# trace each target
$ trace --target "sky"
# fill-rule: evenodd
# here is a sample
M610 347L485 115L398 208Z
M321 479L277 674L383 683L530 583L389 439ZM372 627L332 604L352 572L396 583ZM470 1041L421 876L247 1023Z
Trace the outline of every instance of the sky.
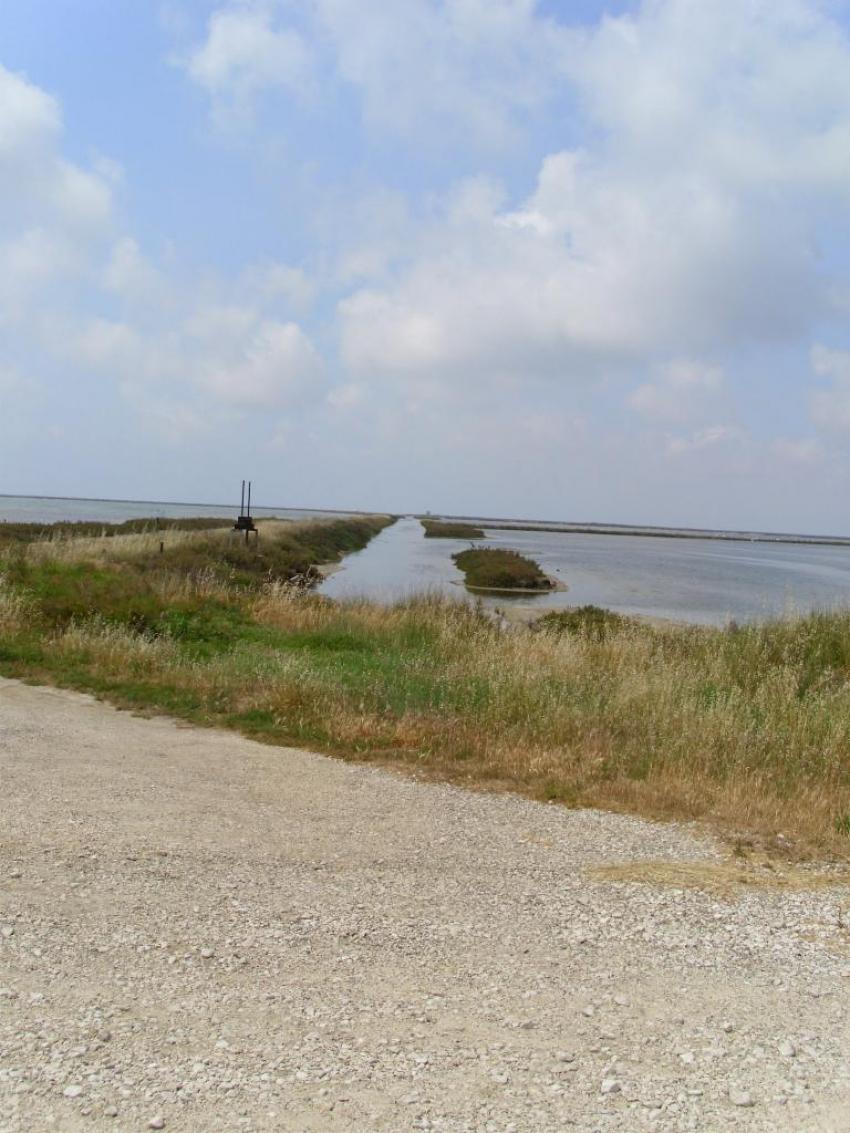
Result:
M850 534L850 0L162 0L5 0L0 8L0 493L224 502L236 498L242 477L252 478L261 504Z

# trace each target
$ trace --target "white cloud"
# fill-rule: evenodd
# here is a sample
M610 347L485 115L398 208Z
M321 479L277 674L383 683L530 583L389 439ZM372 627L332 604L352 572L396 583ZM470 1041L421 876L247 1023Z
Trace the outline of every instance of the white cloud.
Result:
M0 324L23 320L56 285L84 278L108 232L112 214L112 190L104 177L65 160L61 153L62 125L59 104L46 92L0 65Z
M144 421L152 433L175 445L183 444L188 440L206 435L222 424L218 414L208 406L201 406L185 400L180 400L133 381L128 381L121 384L121 391L125 399L140 419Z
M476 145L499 145L515 137L530 112L538 110L557 90L564 35L555 23L538 15L536 0L393 0L313 0L319 23L332 43L338 75L361 93L366 120L374 126L442 144L460 139Z
M347 383L331 389L327 396L327 404L334 410L344 412L353 410L364 403L368 396L366 387L356 383Z
M58 104L51 96L25 79L0 66L0 161L19 160L23 157L41 152L50 147L61 130L61 116Z
M652 422L684 423L716 413L723 384L723 372L717 367L704 365L697 362L680 360L660 368L654 380L639 386L629 398L629 405Z
M766 181L773 186L833 186L843 193L850 170L850 77L847 36L840 24L827 18L827 5L803 0L647 0L637 15L604 20L594 28L576 35L576 48L567 61L594 121L602 126L623 154L649 171L672 164L694 171L702 170L742 190L749 186L760 192Z
M812 348L810 359L813 372L827 387L815 393L811 400L811 414L813 422L825 431L843 433L850 432L850 351L831 349L819 344Z
M59 151L62 134L62 121L58 103L44 91L0 65L0 203L2 210L0 229L15 226L52 223L82 237L102 228L110 218L112 199L110 182L101 173L85 169L64 159Z
M181 64L220 120L241 125L256 105L261 175L230 195L245 170L220 151L229 215L216 217L220 194L206 194L200 207L210 244L189 262L202 223L196 217L166 255L155 256L113 217L122 171L106 158L69 161L59 101L21 76L0 69L0 320L9 372L65 383L120 391L141 424L176 440L195 433L223 439L235 419L249 424L243 443L259 461L270 433L303 451L338 441L323 484L357 503L420 489L424 506L461 491L469 506L555 513L566 505L655 519L656 499L686 520L701 492L704 504L751 476L754 514L772 492L778 497L827 480L832 442L794 435L782 398L793 380L781 358L772 397L767 360L819 333L837 342L850 284L841 232L850 215L850 47L826 0L635 0L631 15L571 31L543 17L544 4L531 0L209 0L209 23ZM811 358L822 385L812 398L812 418L819 428L850 432L850 351L820 349ZM161 221L154 191L127 196L147 212L138 232ZM765 399L749 395L736 413L735 386L753 374ZM239 263L234 248L260 244L270 257L258 265ZM499 183L498 149L516 141L518 154ZM182 4L172 33L185 42L194 18ZM189 176L177 197L184 200L205 189ZM151 163L145 177L184 176ZM77 136L72 153L86 153L86 137ZM143 160L128 148L128 170ZM624 401L640 416L621 418Z
M814 438L778 438L771 443L771 450L784 462L793 466L808 466L817 464L824 460L826 451L821 442Z
M810 356L811 365L814 372L818 377L850 385L850 352L842 350L828 348L821 344L817 344L812 348Z
M562 81L562 54L567 42L563 28L540 15L536 0L354 0L307 0L299 5L279 0L245 0L220 6L210 18L204 40L183 61L188 75L211 94L216 114L224 107L249 107L258 93L281 89L298 96L313 88L321 64L325 87L357 92L368 126L417 139L420 144L459 142L490 148L518 138L524 123L556 94Z
M12 395L23 389L25 384L22 375L13 367L4 365L0 365L0 394L4 395Z
M708 449L723 445L736 445L747 439L746 433L738 427L721 424L717 424L700 429L688 436L670 438L668 445L668 449L671 453L678 454Z
M314 346L297 324L264 321L254 328L247 338L235 345L235 349L223 357L218 356L201 364L198 379L201 385L218 400L242 406L293 406L318 396L323 376L323 364Z
M536 189L518 208L506 209L480 187L465 196L464 209L449 200L440 218L425 224L405 263L378 286L365 286L340 304L342 356L358 379L370 374L469 385L511 376L580 380L619 365L644 365L664 356L716 354L741 346L793 342L832 310L835 280L816 250L823 225L850 216L850 48L845 33L803 0L651 0L636 15L605 21L572 39L573 50L563 55L596 134L588 149L553 153L542 162Z
M66 329L56 350L90 370L97 371L132 393L133 398L149 406L165 399L182 398L187 404L199 398L213 406L232 406L245 409L296 409L325 395L325 377L323 360L302 328L294 322L284 323L265 318L260 311L248 307L212 305L194 309L182 321L173 317L157 330L101 318L89 320L73 335Z
M317 295L317 284L303 269L279 262L253 266L243 273L242 287L246 294L263 304L280 302L298 311L303 311L309 308Z
M281 88L300 96L309 91L313 81L312 52L300 34L292 28L276 26L271 8L265 4L237 5L233 4L213 12L209 20L205 40L183 62L188 75L210 94L220 115L250 112L255 96L266 90Z
M136 240L128 235L117 240L112 247L102 276L104 285L108 290L124 297L145 301L152 298L168 285L161 272L157 270L144 254Z
M74 352L81 361L98 369L115 368L119 370L136 364L143 346L142 340L136 331L126 323L117 322L97 317L84 325L77 335L73 345Z
M77 252L72 243L60 232L50 231L40 226L17 233L5 241L0 241L0 324L21 319L32 304L34 296L42 289L64 276L71 274L78 263Z
M53 163L52 177L42 185L46 205L50 206L60 220L81 229L99 230L110 220L112 206L112 191L110 183L101 175L87 171L68 162L58 160Z

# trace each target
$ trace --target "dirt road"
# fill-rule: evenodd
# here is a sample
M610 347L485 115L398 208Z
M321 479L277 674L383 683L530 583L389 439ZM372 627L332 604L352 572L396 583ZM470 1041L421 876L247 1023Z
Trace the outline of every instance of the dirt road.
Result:
M473 1131L652 1130L850 1131L850 935L839 916L847 892L746 890L725 898L695 889L590 878L594 866L644 861L713 863L723 852L688 829L434 786L299 751L261 746L231 734L134 717L79 695L0 681L0 1130L97 1130Z

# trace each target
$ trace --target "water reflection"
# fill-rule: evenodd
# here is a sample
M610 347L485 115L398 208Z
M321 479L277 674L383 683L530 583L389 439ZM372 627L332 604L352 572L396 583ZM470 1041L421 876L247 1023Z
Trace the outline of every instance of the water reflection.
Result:
M543 569L568 585L566 592L510 596L502 594L482 598L487 606L503 606L512 601L545 609L592 603L624 612L708 624L722 624L729 619L748 620L850 604L850 547L839 546L724 542L705 540L485 529L487 545L513 548L539 562ZM344 559L343 568L323 583L321 592L335 598L359 596L386 603L427 589L458 597L469 596L450 555L469 546L468 540L426 539L420 522L406 517L384 531L364 550Z
M451 560L452 553L469 547L469 540L425 539L423 525L417 520L409 517L401 519L383 531L363 550L346 557L341 570L331 575L321 586L321 592L332 598L364 597L381 602L391 602L424 591L441 593L459 597L464 596L463 576Z

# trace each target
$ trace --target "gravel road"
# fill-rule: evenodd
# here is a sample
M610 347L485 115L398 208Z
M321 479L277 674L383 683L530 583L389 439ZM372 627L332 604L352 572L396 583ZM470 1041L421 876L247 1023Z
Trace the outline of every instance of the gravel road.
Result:
M164 720L137 718L81 695L2 681L0 685L0 1130L39 1133L43 1130L338 1131L508 1131L850 1130L850 932L842 927L840 890L746 890L726 900L701 890L589 879L592 867L629 861L710 862L723 856L719 847L684 827L467 792Z

